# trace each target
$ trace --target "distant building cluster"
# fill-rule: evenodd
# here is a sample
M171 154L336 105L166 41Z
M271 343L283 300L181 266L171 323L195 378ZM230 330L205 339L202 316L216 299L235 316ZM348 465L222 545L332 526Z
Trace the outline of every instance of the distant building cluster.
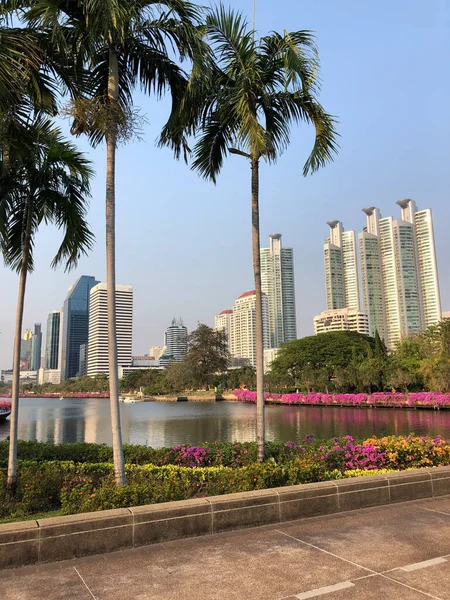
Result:
M266 361L267 368L276 353L267 350L277 350L283 343L296 339L296 319L293 248L282 248L281 234L274 234L269 237L269 247L260 249L261 267L263 328L263 343L265 355L269 357ZM223 311L215 317L215 329L224 331L227 335L229 351L232 358L232 366L242 366L246 364L256 366L256 296L254 290L241 294L236 300L232 308Z
M357 331L374 336L376 331L391 350L406 335L418 333L442 319L432 216L430 209L418 210L413 200L405 199L397 202L401 212L400 218L382 217L378 208L368 207L362 210L366 216L366 226L358 236L359 258L359 270L355 231L345 231L340 221L329 221L330 233L324 244L326 295L327 310L314 318L315 334L328 331L345 330ZM362 294L360 299L360 281Z

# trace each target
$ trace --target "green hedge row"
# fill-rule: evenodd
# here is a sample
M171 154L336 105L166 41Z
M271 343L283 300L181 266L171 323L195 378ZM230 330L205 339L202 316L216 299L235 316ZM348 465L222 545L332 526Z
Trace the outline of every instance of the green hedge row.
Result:
M87 443L77 443L53 444L18 440L18 460L51 461L71 461L77 463L101 463L113 461L112 447L106 445ZM196 449L205 454L201 456L203 466L241 466L256 462L257 456L257 451L255 442L242 443L216 442L203 444ZM154 448L142 445L124 445L125 462L129 464L142 465L146 464L163 465L173 464L187 466L194 466L184 450L189 446L182 445L172 448ZM274 460L278 463L292 460L294 452L284 443L266 442L266 455L268 460ZM9 446L8 440L0 441L0 468L7 465Z
M54 461L43 462L31 461L19 461L17 486L14 497L9 494L6 484L7 468L0 468L0 518L22 518L28 515L61 509L64 514L68 514L202 497L331 479L344 476L338 471L325 471L318 465L306 465L297 461L287 465L276 465L272 463L254 464L239 468L221 467L205 467L191 468L172 465L161 466L151 465L126 465L128 486L120 487L115 485L112 463L95 464Z

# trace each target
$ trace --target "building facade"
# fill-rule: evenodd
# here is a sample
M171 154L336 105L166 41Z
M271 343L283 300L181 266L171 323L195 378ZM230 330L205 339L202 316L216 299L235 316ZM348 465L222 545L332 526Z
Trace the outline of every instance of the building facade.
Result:
M338 331L354 331L368 336L370 331L368 314L355 309L343 308L324 311L319 315L314 318L314 334L317 335L323 333Z
M104 373L108 374L109 370L108 347L107 291L107 283L97 283L90 291L89 319L87 353L87 364L86 371L88 376L93 376ZM118 366L124 366L131 365L132 357L132 333L133 311L133 286L117 284L116 289L116 326Z
M31 330L27 329L21 341L20 360L20 371L29 371L31 367L32 353L32 343L33 333Z
M354 231L344 231L341 221L328 221L330 233L324 244L324 257L326 292L326 301L328 310L344 308L348 307L356 310L360 308L356 237Z
M418 211L415 202L409 199L404 199L397 202L401 210L400 220L390 217L382 218L379 209L372 207L362 209L366 215L366 226L363 232L359 234L359 241L363 303L363 310L368 313L371 336L377 331L384 340L388 348L393 349L402 337L419 332L441 320L441 308L432 216L429 209Z
M228 349L231 355L231 320L233 311L228 309L223 311L215 316L215 330L220 331L224 331L227 337Z
M256 367L256 298L255 291L250 291L243 294L235 301L231 318L231 355L237 359L248 359L252 366ZM262 299L263 333L263 349L270 348L269 307L268 296L263 292Z
M262 290L268 299L270 343L270 347L277 348L282 344L297 338L294 269L293 248L282 248L281 234L272 234L269 238L269 248L260 249L261 269L261 282Z
M79 376L80 346L88 343L89 319L90 293L91 289L99 283L93 276L87 276L83 275L69 289L62 311L60 326L61 333L60 344L60 360L61 380L64 380Z
M48 315L47 322L45 356L45 368L50 370L59 369L59 351L60 333L61 311L55 310Z
M166 330L164 336L164 350L160 358L160 362L162 366L166 366L171 362L181 362L186 358L187 352L187 344L188 332L181 319L177 320L174 318L171 325Z
M31 359L31 371L38 371L41 367L42 338L42 332L40 323L36 323L34 326L34 333L32 338Z
M152 359L153 357L153 360L158 361L163 351L163 348L159 346L153 346L150 348L149 355Z

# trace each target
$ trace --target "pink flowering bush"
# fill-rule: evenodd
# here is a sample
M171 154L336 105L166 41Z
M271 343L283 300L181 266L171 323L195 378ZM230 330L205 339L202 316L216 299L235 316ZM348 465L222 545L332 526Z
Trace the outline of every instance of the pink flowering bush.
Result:
M420 407L430 407L435 409L444 408L450 408L450 394L446 394L439 392L416 392L407 394L399 392L377 392L370 395L364 393L354 394L337 394L315 393L302 394L302 393L277 394L265 393L264 396L266 400L279 400L281 404L294 405L343 405L350 406L409 407L413 408ZM236 390L234 393L238 401L243 402L256 402L256 392L248 390Z

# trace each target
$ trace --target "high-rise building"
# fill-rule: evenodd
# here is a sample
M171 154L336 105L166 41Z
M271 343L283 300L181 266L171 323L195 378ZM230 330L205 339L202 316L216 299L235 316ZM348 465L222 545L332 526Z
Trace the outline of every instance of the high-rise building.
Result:
M93 376L109 372L108 343L107 283L99 283L90 289L89 320L89 330L87 350L87 376ZM117 284L116 289L116 326L118 366L125 366L130 365L132 360L132 330L133 308L133 286Z
M370 207L362 209L366 216L366 228L358 235L359 245L363 312L368 314L370 336L377 332L391 350L402 337L419 332L442 319L432 217L429 209L418 211L415 202L407 198L397 202L401 210L401 218L382 217L378 208ZM325 245L325 266L327 286L327 308L354 308L348 298L354 297L345 287L345 276L344 257L341 264L339 257L339 242L345 235L338 221L329 222L332 232ZM353 252L349 243L349 254ZM338 306L343 301L345 306Z
M315 335L322 333L337 331L355 331L362 334L369 335L369 319L367 313L354 309L344 308L342 309L335 309L322 312L320 315L314 317L314 331Z
M31 371L38 371L41 367L41 361L42 339L41 323L36 323L34 326L34 333L32 338L31 357Z
M384 340L388 348L394 348L396 343L404 336L420 332L423 328L423 320L421 316L421 305L419 281L416 265L417 258L416 254L414 229L412 224L402 220L395 220L391 217L380 218L380 239L381 269L384 293L385 335Z
M61 311L55 310L48 314L46 336L45 363L45 369L55 370L59 368L59 349L60 331Z
M228 350L231 354L231 320L233 311L228 309L223 311L215 316L215 330L220 331L224 331L227 337Z
M277 348L282 344L297 338L296 322L294 267L293 248L282 248L281 234L272 234L269 238L269 248L260 249L261 267L261 280L262 292L267 296L269 309L270 347Z
M164 351L160 358L161 365L165 366L171 362L180 362L184 360L187 354L187 329L184 325L181 319L177 320L174 318L170 326L166 330L164 336Z
M385 339L384 295L381 265L380 242L379 236L380 230L379 222L381 217L379 209L373 207L369 207L362 210L366 215L367 224L365 230L358 235L359 243L362 296L363 310L368 314L370 335L374 336L377 330L381 338Z
M412 200L408 199L404 199L397 202L401 209L402 219L412 224L415 235L415 246L417 254L417 267L420 283L420 290L422 305L422 315L424 327L426 328L440 321L441 315L440 295L435 248L434 234L431 209L417 210L416 203Z
M79 370L80 346L88 342L89 314L90 292L93 287L99 283L93 276L87 276L83 275L69 288L67 296L63 306L60 327L61 334L60 349L60 358L61 380L67 379L78 376Z
M330 236L325 240L324 247L325 277L326 279L326 295L327 309L329 310L347 307L358 310L360 305L359 296L358 270L357 263L356 240L355 231L344 231L341 221L330 221L328 224L330 228Z
M32 351L32 343L33 333L31 330L27 329L21 342L20 361L20 371L28 371L31 369Z
M254 290L243 294L235 301L231 318L231 353L234 358L241 359L248 359L251 365L256 366L256 296ZM263 292L262 299L263 337L263 348L270 348L269 314L269 304L267 295Z

